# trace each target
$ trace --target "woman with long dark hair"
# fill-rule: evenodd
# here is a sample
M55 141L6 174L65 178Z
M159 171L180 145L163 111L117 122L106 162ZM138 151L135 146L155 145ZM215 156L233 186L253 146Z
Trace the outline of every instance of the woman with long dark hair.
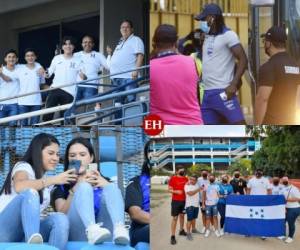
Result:
M59 161L59 142L55 137L49 134L42 133L35 136L32 140L24 156L21 161L17 162L9 172L0 193L0 225L6 225L0 227L0 242L17 242L25 240L28 243L37 243L41 244L45 241L61 250L65 249L68 237L69 225L67 217L61 213L53 213L41 219L40 216L48 206L50 202L50 192L54 184L65 184L76 180L77 176L73 174L74 170L70 170L57 175L48 177L45 175L46 171L51 171L55 169Z
M115 244L122 245L127 245L129 242L129 236L128 231L125 227L124 222L124 202L120 191L116 184L111 183L109 179L102 176L96 163L95 153L89 140L81 137L73 139L67 146L65 154L65 171L77 164L78 172L78 180L71 185L57 185L53 193L52 198L53 206L55 210L67 214L70 222L70 233L69 240L83 241L87 240L92 244L98 244L111 239L111 231L113 231L113 240Z

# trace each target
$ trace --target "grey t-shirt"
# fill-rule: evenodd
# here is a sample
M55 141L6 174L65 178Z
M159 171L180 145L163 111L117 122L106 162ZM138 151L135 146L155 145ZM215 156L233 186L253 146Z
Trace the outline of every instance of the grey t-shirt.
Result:
M224 26L223 33L216 35L206 35L203 47L203 81L205 90L218 89L223 89L229 86L234 77L235 59L230 49L237 45L241 43L236 33Z

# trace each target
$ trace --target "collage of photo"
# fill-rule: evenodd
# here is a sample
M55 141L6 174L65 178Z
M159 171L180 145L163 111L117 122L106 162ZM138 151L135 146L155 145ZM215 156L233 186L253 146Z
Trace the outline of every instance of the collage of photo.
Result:
M300 0L21 0L0 0L0 250L175 250L179 249L228 250L241 248L245 250L299 250L300 243Z

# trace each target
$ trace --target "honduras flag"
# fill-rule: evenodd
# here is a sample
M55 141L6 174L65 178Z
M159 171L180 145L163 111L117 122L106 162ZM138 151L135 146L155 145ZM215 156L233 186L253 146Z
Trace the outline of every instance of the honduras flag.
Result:
M272 237L276 237L285 235L285 199L283 195L229 195L226 200L226 205L225 232L238 234L251 236Z

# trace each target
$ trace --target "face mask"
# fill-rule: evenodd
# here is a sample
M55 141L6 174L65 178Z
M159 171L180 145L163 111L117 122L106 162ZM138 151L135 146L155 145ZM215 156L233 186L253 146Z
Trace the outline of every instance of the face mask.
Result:
M229 181L226 179L222 179L223 184L224 183L227 183Z
M283 185L287 186L288 185L288 181L283 181L283 183L282 181Z
M240 176L240 174L235 174L235 176L234 174L235 178L239 178Z
M180 176L184 176L185 172L184 174L184 171L180 171L179 174Z
M207 178L208 174L202 174L203 179L204 178Z
M209 179L210 183L212 183L216 180L213 178L211 178Z
M257 172L256 175L256 177L262 177L263 175L263 173L261 172Z
M279 181L273 181L273 183L276 187L279 183Z
M200 27L199 27L204 33L209 34L210 30L210 26L209 28L207 21L200 21Z

